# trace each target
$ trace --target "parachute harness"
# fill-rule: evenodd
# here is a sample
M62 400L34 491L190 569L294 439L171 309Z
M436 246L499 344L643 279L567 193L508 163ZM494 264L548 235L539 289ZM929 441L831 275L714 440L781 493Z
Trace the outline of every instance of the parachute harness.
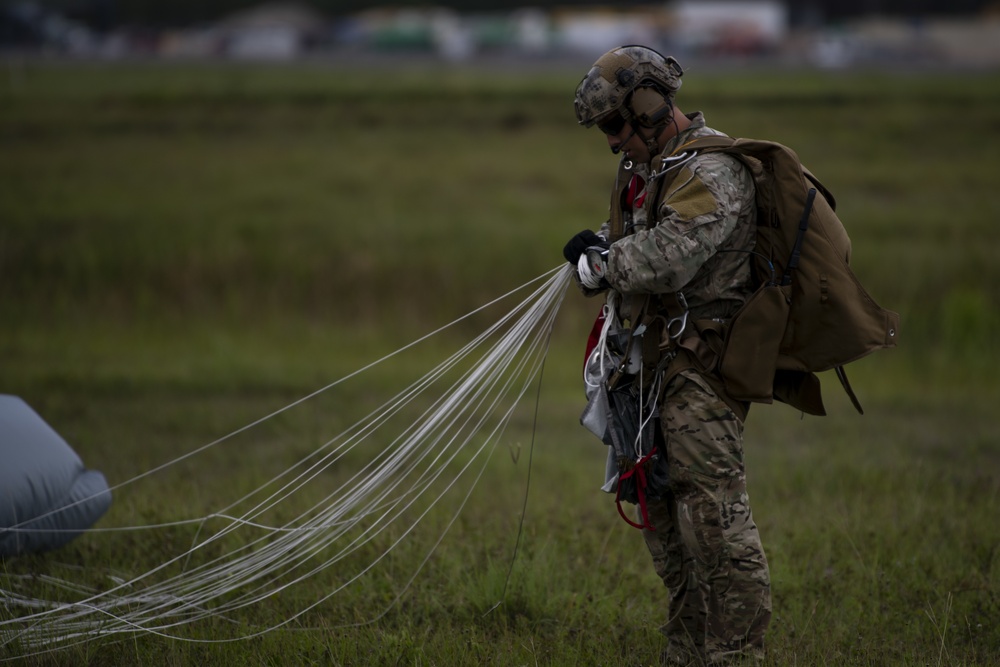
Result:
M648 300L633 304L632 329L624 329L618 316L620 295L610 290L599 317L600 329L585 365L584 379L593 403L594 397L599 394L605 396L601 410L606 416L601 426L593 430L611 447L606 491L614 491L618 512L629 525L639 529L655 530L648 513L648 497L651 485L661 488L666 484L662 472L655 476L651 469L658 457L666 454L656 444L659 399L664 387L667 368L675 355L669 348L654 366L642 362L643 345L642 337L663 335L672 341L681 335L687 323L687 303L682 294L676 295L685 312L669 321L658 315L652 318L641 317ZM631 520L622 506L623 499L638 505L640 518L639 522Z

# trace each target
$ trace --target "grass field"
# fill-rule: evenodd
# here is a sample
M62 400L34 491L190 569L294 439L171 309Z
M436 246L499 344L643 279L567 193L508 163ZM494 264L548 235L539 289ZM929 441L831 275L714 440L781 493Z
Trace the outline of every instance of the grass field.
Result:
M10 64L0 84L0 390L23 397L114 485L264 416L554 267L569 235L602 222L615 161L598 133L575 126L570 95L581 72L360 71L326 67ZM900 346L848 368L867 414L856 415L832 378L823 378L830 417L804 418L783 406L755 406L745 430L749 485L773 576L774 612L767 665L1000 665L1000 426L995 419L1000 318L1000 204L995 195L1000 75L698 73L690 71L678 102L685 110L704 109L711 124L732 134L787 142L835 194L854 243L853 267L876 298L902 315ZM280 623L337 584L331 571L239 615L176 628L180 640L146 634L91 641L24 661L42 665L385 665L646 665L657 661L666 598L638 534L618 518L612 498L599 491L605 449L576 423L582 403L578 374L584 336L597 305L571 292L559 316L544 377L528 482L533 404L518 418L457 522L397 605L379 617L437 539L437 531L416 532L380 571L272 633L220 644ZM102 527L150 524L203 515L308 454L326 431L369 411L432 357L476 334L487 314L457 325L422 353L380 366L351 390L327 395L280 420L118 492ZM137 576L191 545L194 527L87 535L55 553L3 562L0 582L37 596L60 595L40 574L98 586L110 576ZM526 492L523 533L504 601L497 609L511 562ZM0 660L24 657L11 645L0 649Z

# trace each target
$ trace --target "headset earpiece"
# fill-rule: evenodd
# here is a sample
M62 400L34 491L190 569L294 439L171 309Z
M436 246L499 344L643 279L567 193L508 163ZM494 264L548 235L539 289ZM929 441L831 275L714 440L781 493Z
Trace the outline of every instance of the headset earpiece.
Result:
M669 122L672 114L672 105L663 94L651 87L639 87L633 92L630 105L636 121L643 127L655 127Z

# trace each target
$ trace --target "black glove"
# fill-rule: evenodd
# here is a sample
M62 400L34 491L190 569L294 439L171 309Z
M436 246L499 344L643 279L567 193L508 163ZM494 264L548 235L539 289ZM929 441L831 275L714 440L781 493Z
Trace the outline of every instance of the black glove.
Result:
M573 265L576 266L581 255L589 248L594 247L609 248L609 243L601 236L590 230L585 230L580 232L570 239L564 247L563 254L567 261Z

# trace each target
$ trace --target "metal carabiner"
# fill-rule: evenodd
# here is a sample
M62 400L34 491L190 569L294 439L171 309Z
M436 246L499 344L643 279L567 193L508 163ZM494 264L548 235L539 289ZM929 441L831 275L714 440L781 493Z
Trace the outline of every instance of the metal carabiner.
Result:
M686 328L688 317L688 312L686 309L683 314L680 316L672 318L667 322L666 328L668 336L671 340L675 340L681 336Z
M676 295L678 303L683 309L683 313L681 315L674 317L667 321L666 328L666 332L670 340L675 340L682 335L687 326L689 310L687 302L682 292L677 292Z
M669 171L681 166L695 157L698 153L685 151L677 155L671 155L662 157L659 171L654 170L650 176L650 181L654 181L660 178Z

